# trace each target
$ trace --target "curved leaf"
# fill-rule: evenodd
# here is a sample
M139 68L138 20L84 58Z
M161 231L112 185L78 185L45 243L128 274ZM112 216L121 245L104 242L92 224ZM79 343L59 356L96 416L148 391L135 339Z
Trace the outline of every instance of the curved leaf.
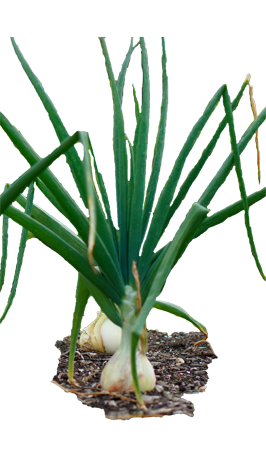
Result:
M219 125L216 131L208 145L204 150L200 158L197 163L189 173L185 180L181 186L179 191L176 197L170 207L166 218L162 232L163 233L169 222L187 194L194 181L195 181L207 160L212 153L220 137L228 122L226 115ZM232 103L232 110L234 111L237 107L243 95L244 91L246 87L249 83L250 77L247 77L242 86L237 96Z
M65 150L72 146L79 141L79 131L72 136L66 139L66 141L45 158L41 160L34 165L23 174L4 191L0 196L0 215L4 213L7 208L29 184L33 181L48 167L59 157L64 154Z
M66 214L69 220L77 230L83 240L87 245L89 230L89 223L87 218L75 202L49 169L45 169L40 176L43 182L56 198ZM79 141L84 132L78 132L66 141L48 156L44 159L40 159L38 155L34 151L23 137L13 125L0 113L1 123L2 127L15 145L32 166L42 166L45 159L50 159L54 159L55 155L63 150L75 135ZM118 291L122 294L124 293L124 286L119 265L115 263L100 236L97 233L94 252L97 263L101 269L116 286ZM29 170L26 172L39 172L38 167L33 171Z
M222 95L225 86L221 86L212 98L201 117L194 126L191 131L175 163L171 173L161 193L153 214L149 230L143 246L143 249L139 264L139 273L142 282L149 268L155 247L156 247L160 238L169 207L171 202L184 165L187 157L201 133L201 132L217 105Z
M32 70L22 54L13 37L11 41L15 52L24 70L36 91L46 110L52 123L60 143L67 139L69 136L54 105L44 89L42 84ZM66 158L81 197L85 206L87 206L86 190L84 176L83 166L79 156L75 148L73 147L65 151Z
M230 173L234 166L234 154L235 153L231 152L228 157L218 171L215 176L208 185L204 192L198 201L202 206L208 206L211 201L218 190L225 181ZM266 106L255 120L251 124L245 132L241 138L238 144L239 155L244 151L247 145L257 130L266 119Z
M226 112L229 125L229 129L231 145L232 150L234 157L234 162L239 185L240 192L243 203L245 218L245 223L250 246L252 254L254 258L258 269L263 279L266 280L266 277L262 269L258 256L254 241L252 230L250 225L249 210L244 180L241 166L240 155L236 139L233 115L231 105L230 98L228 92L227 86L226 85L223 95L223 99L224 107Z
M119 251L118 244L117 231L115 227L114 227L109 200L104 181L101 173L99 172L95 157L94 158L93 150L92 153L94 161L94 166L96 179L98 186L102 199L104 207L106 213L109 226L113 239L113 242L116 254L113 258L117 260L117 264L119 264L118 257ZM109 246L109 251L111 251L111 249Z
M133 351L136 347L147 317L155 302L157 297L160 293L163 286L172 268L175 259L186 240L190 238L194 233L197 228L205 218L209 210L197 203L193 204L186 217L166 251L161 260L160 265L154 278L148 288L148 294L144 302L138 317L137 317L132 334L132 345L131 358L132 372L135 376L134 381L136 395L141 396L141 394L138 383L138 379L136 375L136 366L135 353Z
M22 230L17 260L14 277L10 294L6 307L2 316L0 319L0 324L4 320L8 312L11 307L16 294L17 287L23 259L27 241L28 231L25 227ZM26 204L25 214L30 216L32 208L34 195L34 185L32 182L29 187Z
M162 159L164 147L166 127L167 116L168 102L168 79L166 69L166 64L167 60L165 48L165 42L163 37L162 40L162 47L163 51L162 58L163 82L163 88L161 110L160 120L157 134L153 160L152 165L152 170L149 181L145 200L144 209L143 219L142 236L143 241L148 224L152 210L153 205L158 182Z
M113 288L109 281L102 275L100 273L96 275L91 268L86 258L83 257L78 251L73 248L61 238L46 227L27 215L26 215L10 205L6 211L6 214L13 220L30 231L43 243L61 256L79 272L87 278L111 299L117 304L121 305L121 298L125 292L118 294L119 287Z
M138 263L142 232L143 210L145 187L146 166L148 142L149 123L150 103L150 91L149 72L147 51L143 36L140 41L142 56L143 84L142 85L142 111L137 126L137 131L134 142L134 185L131 203L128 242L128 263L129 279L133 284L134 280L131 269L133 260Z
M50 170L46 169L41 175L40 178L47 188L54 196L66 214L69 220L77 230L85 243L87 243L89 230L88 219L76 203L58 180ZM8 120L1 112L0 114L0 124L14 145L25 158L31 166L42 161L41 159L22 135Z
M83 275L83 278L84 282L90 291L92 296L100 307L102 312L104 312L111 321L115 324L121 327L123 326L123 324L121 316L114 304L111 301L106 295L105 293L100 290L86 278Z
M115 162L116 182L117 211L118 217L120 254L120 263L123 276L125 283L127 280L127 245L127 198L127 158L124 122L121 106L116 83L109 56L104 37L100 38L102 50L105 60L106 68L110 83L112 94L114 110L114 128L113 141Z
M204 220L202 224L197 230L194 236L195 239L207 231L209 228L213 227L222 223L227 219L241 212L244 208L242 199L236 202L219 211L208 217ZM265 187L259 191L255 192L247 197L248 206L250 207L257 202L266 197L266 187Z
M90 292L85 284L81 275L78 275L78 280L76 292L76 301L72 324L69 357L68 371L68 375L70 383L74 381L73 377L74 373L74 360L77 341L81 326L81 323L88 300L90 296Z
M0 275L0 292L2 288L4 284L4 283L6 268L7 255L8 241L8 226L9 220L7 215L3 215L2 234L2 254L1 258Z
M174 304L157 300L156 301L153 307L157 309L162 310L175 315L184 319L190 322L191 323L202 332L206 335L208 335L208 333L206 327L190 316L185 310L178 306Z
M87 260L87 245L73 232L68 228L46 212L37 206L33 204L31 215L34 219L51 230L76 250ZM23 195L19 195L19 196L16 200L24 209L26 204L26 199Z

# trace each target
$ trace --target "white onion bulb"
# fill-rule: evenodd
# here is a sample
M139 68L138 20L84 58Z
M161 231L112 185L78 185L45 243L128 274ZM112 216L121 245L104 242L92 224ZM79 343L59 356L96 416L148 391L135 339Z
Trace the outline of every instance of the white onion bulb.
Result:
M121 335L122 331L120 327L111 322L104 313L98 312L97 320L95 320L83 330L81 334L79 343L82 349L86 351L93 351L104 352L110 354L115 353L119 346L121 342Z

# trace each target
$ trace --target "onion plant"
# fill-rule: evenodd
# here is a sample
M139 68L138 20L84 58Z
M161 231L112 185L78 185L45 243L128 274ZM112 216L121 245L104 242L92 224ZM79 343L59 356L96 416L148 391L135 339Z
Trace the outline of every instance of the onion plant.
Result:
M114 223L113 217L115 209L111 209L103 177L98 168L91 141L88 133L78 131L70 137L51 100L27 62L13 38L12 43L18 59L47 111L59 141L60 145L45 158L41 158L4 114L0 114L1 127L31 167L14 182L6 186L1 196L1 214L3 218L3 236L0 285L3 285L6 267L9 217L23 227L22 234L12 290L1 321L5 318L14 298L27 239L34 237L57 253L77 270L76 304L73 318L69 362L69 381L74 385L74 356L83 316L89 297L93 297L102 311L82 337L106 351L115 353L103 369L101 381L103 390L123 392L134 390L139 404L145 409L141 391L152 390L155 385L154 371L146 356L147 346L146 320L152 308L168 312L189 321L207 336L207 329L180 307L158 299L169 275L191 242L210 228L243 211L247 234L252 254L261 276L265 278L256 250L249 219L249 207L266 196L266 188L247 196L241 166L240 156L255 134L259 158L257 135L258 129L266 118L266 108L257 116L248 75L236 97L231 101L226 84L222 85L210 100L199 119L194 125L176 159L174 165L157 201L155 197L162 161L165 139L168 102L168 84L165 42L162 37L162 99L159 125L150 172L146 169L149 128L150 88L148 57L145 42L142 36L135 46L132 39L117 79L114 74L105 39L99 38L111 89L114 115L113 138L118 229ZM199 198L191 207L171 241L159 250L156 248L165 230L210 156L227 124L231 146L231 152ZM135 133L132 142L127 135L122 108L124 83L131 57L135 49L140 50L142 71L142 98L140 104L133 86L136 122ZM221 100L224 108L224 116L212 138L203 151L198 161L188 174L174 197L185 162L205 125ZM208 206L219 188L223 185L233 168L236 172L240 191L240 200L210 216ZM48 167L61 155L65 155L80 196L88 211L86 215ZM241 99L246 88L250 88L250 95L254 119L238 143L236 139L233 114ZM33 202L35 184L55 207L76 228L75 233ZM79 156L74 146L80 142L83 147L83 160ZM23 211L12 205L15 201L22 207ZM21 192L30 187L26 196Z

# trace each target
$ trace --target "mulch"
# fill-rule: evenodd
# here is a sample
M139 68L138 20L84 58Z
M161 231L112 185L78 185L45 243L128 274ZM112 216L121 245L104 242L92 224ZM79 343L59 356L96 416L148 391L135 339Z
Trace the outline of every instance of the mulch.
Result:
M75 371L74 376L78 386L72 386L68 381L68 362L70 342L70 336L65 337L62 341L57 341L55 345L61 352L57 372L52 381L66 392L74 393L82 403L93 408L99 408L104 410L106 418L113 419L129 419L135 417L161 417L165 415L182 414L193 416L194 406L192 402L183 398L183 394L199 393L205 390L208 379L207 369L209 365L216 357L206 342L194 347L195 342L204 339L204 335L199 332L185 333L181 332L170 335L156 330L148 330L148 349L147 356L154 368L156 377L156 386L154 390L142 395L147 409L143 410L138 404L134 392L121 395L116 393L109 393L102 390L100 384L100 377L102 369L111 356L97 352L91 352L83 351L78 344L75 355Z

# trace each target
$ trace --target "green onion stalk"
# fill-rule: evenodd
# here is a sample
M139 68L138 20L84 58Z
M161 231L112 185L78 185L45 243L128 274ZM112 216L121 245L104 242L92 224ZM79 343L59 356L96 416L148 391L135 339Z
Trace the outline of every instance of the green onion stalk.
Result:
M208 334L206 327L177 305L158 299L169 275L191 242L212 227L243 211L247 235L252 255L261 277L266 279L257 254L249 218L249 207L266 196L266 188L247 196L242 170L241 155L251 139L255 136L259 179L260 169L258 130L266 118L266 107L257 115L249 74L242 85L236 97L231 101L226 84L222 85L210 100L202 114L191 130L175 161L174 165L157 200L155 198L164 149L168 106L168 83L165 41L162 37L162 96L160 116L151 169L148 174L146 167L149 131L150 99L150 83L147 48L143 36L134 46L132 38L117 80L114 74L105 38L99 40L111 89L114 115L113 138L116 190L116 208L118 228L114 223L103 175L99 172L89 133L78 131L70 137L53 103L12 37L11 41L16 55L48 114L59 141L58 147L42 159L4 114L0 112L0 126L31 167L14 182L7 185L0 196L0 213L3 217L0 289L4 285L7 257L9 218L22 227L22 232L16 268L10 296L0 322L4 320L12 304L16 291L26 245L34 237L67 261L77 272L76 300L72 324L68 374L70 383L76 385L74 374L74 356L77 343L85 350L96 350L113 355L102 371L101 384L104 391L117 392L134 391L140 405L145 408L141 392L152 390L156 383L154 371L147 357L148 342L146 320L152 308L168 312L188 320L204 334L202 342L206 342ZM212 153L228 124L231 152L199 198L191 207L171 241L159 250L155 250L164 232ZM141 53L142 83L141 103L133 86L136 124L133 139L128 136L122 108L125 78L134 50ZM207 146L180 186L179 182L186 160L205 126L219 102L223 102L224 116ZM240 191L240 199L210 216L208 206L233 169L236 173ZM50 169L51 164L64 154L86 211L84 212ZM238 143L235 136L234 113L247 87L249 91L253 120ZM46 198L74 227L74 232L34 203L34 190L36 185ZM82 319L90 296L94 298L100 309L97 318L86 328L81 330ZM83 149L83 160L74 146L81 142ZM20 210L12 202L18 202ZM22 194L28 186L27 194Z

